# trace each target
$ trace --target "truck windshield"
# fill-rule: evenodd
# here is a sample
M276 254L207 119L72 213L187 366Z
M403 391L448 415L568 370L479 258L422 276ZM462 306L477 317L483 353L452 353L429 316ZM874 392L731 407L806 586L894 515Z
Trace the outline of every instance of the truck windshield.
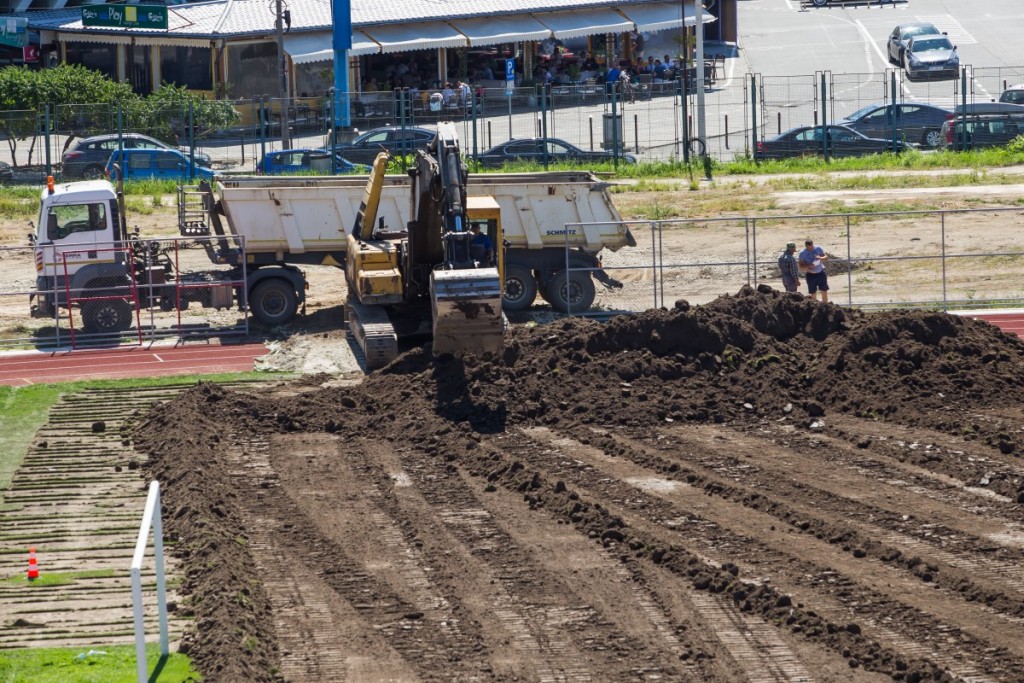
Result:
M102 201L97 203L62 205L51 206L47 222L47 237L51 240L61 240L75 233L105 230L107 225L106 216L106 205Z

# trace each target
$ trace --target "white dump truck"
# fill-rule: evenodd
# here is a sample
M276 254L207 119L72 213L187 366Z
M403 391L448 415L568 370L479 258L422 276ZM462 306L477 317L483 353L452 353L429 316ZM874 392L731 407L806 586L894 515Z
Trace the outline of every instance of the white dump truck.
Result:
M181 288L185 275L173 272L173 264L165 259L157 269L145 242L157 238L128 232L120 191L106 180L51 184L42 191L38 226L33 237L38 283L31 302L33 315L52 318L57 307L79 306L85 329L96 332L119 332L130 328L134 318L131 298L123 295L131 284L148 286L148 300L169 311L187 304L181 292L194 292L190 302L219 308L248 305L255 319L266 325L284 324L294 317L305 296L306 281L299 265L344 266L347 238L354 225L367 182L366 176L277 178L240 177L184 189L179 193L178 228L182 237L206 237L206 254L220 269L186 275L191 281L214 282L210 287ZM530 174L479 174L471 176L467 193L493 197L501 207L504 239L504 306L508 311L529 308L538 293L558 310L584 311L592 305L595 292L593 277L609 288L622 286L600 269L599 252L636 244L611 202L606 183L588 173L558 172ZM408 176L394 175L386 177L377 219L384 230L401 231L410 219L411 185ZM550 286L560 272L563 287ZM120 246L135 241L136 249L122 250ZM588 270L564 273L566 266Z

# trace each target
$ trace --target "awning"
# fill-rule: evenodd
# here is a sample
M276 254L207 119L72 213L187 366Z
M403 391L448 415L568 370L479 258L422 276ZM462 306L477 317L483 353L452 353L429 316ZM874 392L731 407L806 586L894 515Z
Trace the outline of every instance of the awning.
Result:
M636 30L642 32L652 32L676 28L680 28L683 22L682 3L651 3L653 4L629 5L618 9L619 13L633 21L636 26ZM685 26L695 26L694 8L691 3L685 7ZM703 23L710 23L716 20L714 16L705 10L702 15Z
M359 30L381 46L381 52L385 53L442 48L464 47L468 45L467 38L450 26L441 22L421 22L404 24L389 24L359 28Z
M143 46L164 46L179 47L210 48L212 40L208 38L179 38L162 34L158 37L121 33L116 35L95 33L68 33L62 32L57 34L60 41L65 43L72 42L92 43L113 45L122 44L126 45L133 44Z
M328 62L333 61L334 55L332 34L327 32L311 32L298 34L285 34L284 39L285 51L291 56L293 64L303 64L317 62ZM352 47L349 52L350 57L379 53L380 47L361 34L353 32Z
M610 9L584 9L579 11L565 12L538 13L533 15L540 23L552 30L553 36L558 39L565 39L607 33L616 33L629 32L633 30L634 22Z
M512 16L465 19L456 19L448 22L455 28L467 37L471 46L490 45L523 41L538 41L547 39L551 37L551 30L529 15L517 15Z

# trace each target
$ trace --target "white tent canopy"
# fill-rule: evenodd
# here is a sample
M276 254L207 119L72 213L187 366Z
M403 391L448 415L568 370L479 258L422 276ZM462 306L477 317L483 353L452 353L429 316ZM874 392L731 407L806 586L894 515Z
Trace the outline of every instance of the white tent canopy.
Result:
M692 4L686 5L684 10L681 3L654 3L639 5L629 5L618 9L619 13L633 21L638 32L654 32L669 29L680 28L685 20L685 26L695 26L694 8ZM717 20L710 12L705 11L702 16L704 24Z
M514 15L467 19L453 19L449 23L468 38L471 46L491 45L530 40L544 40L551 37L551 30L529 15Z
M288 34L284 35L284 44L285 50L291 57L294 64L302 64L325 61L333 61L333 38L331 33L323 32L310 32L312 33ZM351 57L379 53L381 48L362 34L354 31L352 41L352 47L349 53Z
M634 22L611 9L586 9L569 12L555 12L532 15L540 22L551 30L554 37L560 39L565 39L605 33L617 33L633 31Z
M451 48L468 46L468 41L466 37L447 24L440 22L423 22L407 24L390 24L361 28L359 30L380 45L381 51L385 53L438 48Z

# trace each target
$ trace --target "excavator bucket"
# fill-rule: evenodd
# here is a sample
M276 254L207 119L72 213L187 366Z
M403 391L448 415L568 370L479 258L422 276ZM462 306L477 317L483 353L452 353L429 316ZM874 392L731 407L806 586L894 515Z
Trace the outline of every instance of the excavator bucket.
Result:
M500 353L504 345L504 326L501 304L501 290L498 270L494 268L472 268L468 269L436 270L431 273L431 292L433 319L433 354L438 355L449 353L458 356L469 354Z

